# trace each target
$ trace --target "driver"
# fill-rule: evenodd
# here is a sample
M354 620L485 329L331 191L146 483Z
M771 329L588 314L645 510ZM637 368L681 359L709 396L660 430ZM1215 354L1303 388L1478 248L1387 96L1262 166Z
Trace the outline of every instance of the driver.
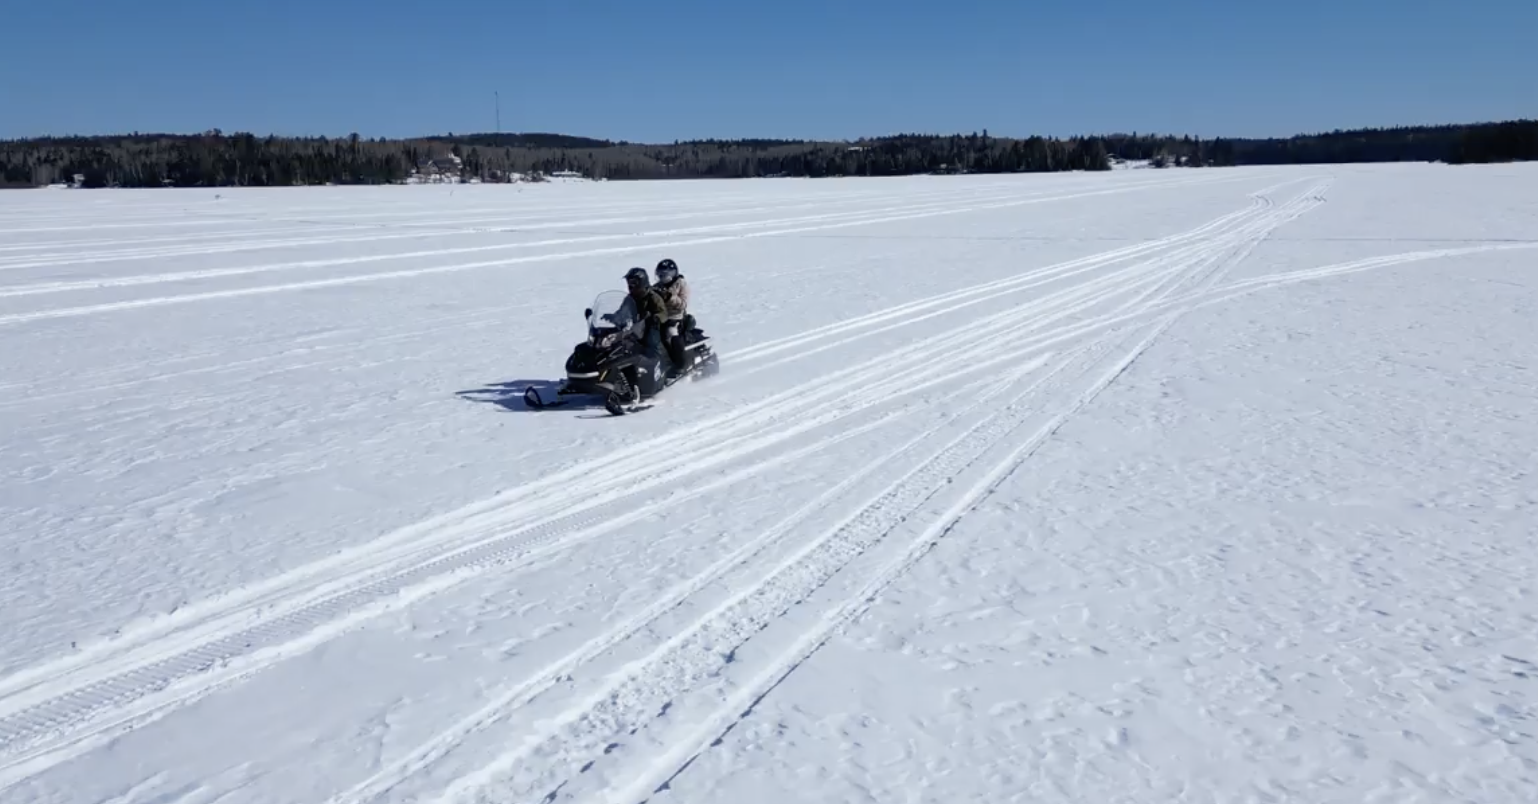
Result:
M658 359L662 345L662 330L668 317L666 304L661 296L651 287L648 275L644 268L635 267L626 272L625 278L630 301L635 306L637 325L643 327L640 339L643 353L651 360ZM623 371L631 387L632 402L639 401L639 387L637 373L633 365Z
M661 332L666 323L668 316L667 306L661 295L651 287L649 278L645 269L640 267L634 267L626 273L625 278L630 299L635 304L636 318L646 327L641 339L652 356L657 353L654 347L661 348Z

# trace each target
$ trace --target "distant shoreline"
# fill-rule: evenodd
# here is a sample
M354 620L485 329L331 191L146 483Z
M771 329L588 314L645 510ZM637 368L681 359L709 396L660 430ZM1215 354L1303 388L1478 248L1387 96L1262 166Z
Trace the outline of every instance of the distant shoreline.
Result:
M671 144L637 144L546 133L456 134L409 139L256 136L250 133L152 134L103 135L0 140L0 187L254 187L428 183L515 183L553 177L619 181L679 179L1001 174L1107 170L1125 162L1171 167L1407 162L1482 163L1538 160L1538 120L1509 121L1344 130L1267 139L1118 134L1068 137L993 137L986 131L950 135L904 134L838 142L759 139L682 141Z

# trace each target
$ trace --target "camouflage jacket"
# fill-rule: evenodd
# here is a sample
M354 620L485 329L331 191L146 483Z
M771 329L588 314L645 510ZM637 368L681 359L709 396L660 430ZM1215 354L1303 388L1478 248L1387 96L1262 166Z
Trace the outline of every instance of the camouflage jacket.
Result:
M649 328L660 329L662 324L668 319L666 303L662 295L654 289L648 289L638 298L631 294L630 301L634 306L638 320L636 324ZM640 329L638 334L646 330Z

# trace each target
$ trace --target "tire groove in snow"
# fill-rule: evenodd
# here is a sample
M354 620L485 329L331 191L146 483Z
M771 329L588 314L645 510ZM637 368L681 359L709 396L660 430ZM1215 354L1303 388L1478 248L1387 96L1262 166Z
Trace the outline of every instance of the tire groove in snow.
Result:
M437 800L441 804L468 800L535 800L543 791L557 791L572 780L549 775L564 769L573 776L589 772L603 759L623 759L625 739L662 718L680 696L725 670L741 647L798 604L804 604L846 566L877 546L936 497L954 487L954 480L990 452L1000 440L1029 422L1040 408L1040 400L1066 384L1072 368L1091 365L1124 335L1110 334L1065 359L1018 394L1007 405L954 437L933 460L919 466L766 574L757 583L724 602L623 672L614 682L554 719L555 727L452 784ZM529 773L535 780L509 791L506 774ZM634 760L646 766L655 766L654 757L637 755ZM545 773L518 770L526 762L529 768L551 768Z
M349 627L448 589L479 567L533 557L530 547L573 544L558 537L582 527L609 529L629 520L605 520L599 515L549 513L564 528L548 519L448 553L418 548L396 563L366 561L363 569L349 575L320 578L327 587L315 593L312 578L292 600L260 598L252 604L220 607L188 626L142 644L131 640L99 661L62 663L88 679L62 692L45 667L0 681L9 694L0 699L0 752L22 755L0 766L0 786L11 784L73 755L112 730L140 725L130 722L173 708L336 636ZM868 362L849 378L869 381L858 396L874 396L811 418L796 415L821 403L823 397L850 397L852 393L813 381L708 422L684 429L690 436L663 436L676 450L674 463L684 468L636 480L617 470L608 496L597 496L590 475L579 467L559 474L558 479L586 477L591 484L556 496L540 495L556 483L515 496L515 500L541 499L541 511L560 512L580 504L585 513L732 459L743 458L760 448L883 402L881 392L912 392L993 367L1007 357L970 364L956 376L935 378L921 360L900 369L921 353L939 356L973 336L971 327L929 341L919 350L895 350ZM605 459L604 464L613 471L623 456L637 469L657 466L644 443ZM471 523L439 532L435 541L458 545L475 534ZM480 531L504 531L517 527L492 509L493 520ZM763 432L756 447L722 450ZM710 448L713 457L701 461L688 447ZM145 696L163 692L163 698L130 707ZM512 539L532 528L546 531L516 541ZM664 502L645 504L642 513L655 512ZM55 683L27 683L40 675ZM110 717L114 710L127 707L126 716ZM756 464L749 474L764 470L769 464ZM255 648L265 634L269 645ZM524 512L512 503L513 516ZM96 718L108 721L90 728ZM416 588L404 583L417 578Z
M605 800L615 804L646 804L650 796L667 790L703 750L720 744L736 725L751 715L759 703L848 624L870 609L879 595L954 529L955 525L1026 461L1058 429L1112 384L1179 316L1178 312L1153 325L1152 330L1093 384L1001 460L990 466L984 477L966 488L952 504L906 546L903 552L887 562L852 596L828 613L722 703L682 741L676 742L661 757L648 757L643 770L624 788L606 791ZM667 768L670 772L658 773L657 768Z
M96 674L106 676L60 693L28 687L0 701L0 751L18 755L0 766L0 788L77 754L90 740L149 716L157 716L331 639L365 621L415 603L465 581L472 573L497 565L523 566L552 552L830 446L882 423L880 419L767 460L758 461L705 485L658 500L645 500L651 488L750 456L764 448L885 402L880 395L817 416L795 417L796 410L783 411L736 440L749 442L732 451L733 439L714 436L712 457L704 460L685 451L674 461L684 467L647 478L640 489L633 478L612 484L624 487L618 496L594 497L594 489L580 489L549 501L546 507L560 512L582 498L582 513L564 514L424 561L406 560L404 568L289 609L276 617L254 612L261 620L236 631L214 629L209 639L192 638L190 647L182 648L173 632L169 648L150 642L150 657L118 673L111 661ZM888 375L885 391L914 391L945 384L945 377L907 386L922 370ZM616 499L640 498L628 514L616 518L605 512ZM996 361L975 365L970 371L988 370ZM774 425L793 416L797 423L788 427ZM161 697L131 706L154 693ZM114 709L129 709L114 718Z
M837 389L819 388L821 380L815 380L785 390L759 402L682 428L617 452L598 462L587 461L562 469L515 492L441 516L343 554L376 556L381 548L403 541L419 539L425 531L440 532L454 530L453 523L487 513L500 511L550 491L593 477L590 470L601 463L612 468L616 460L626 460L626 467L655 464L648 456L656 444L667 443L684 447L717 446L721 437L748 424L756 425L779 418L788 418L788 406L799 407L804 403L839 393ZM896 362L922 354L942 354L947 346L964 343L976 326L932 340L910 353L889 352L850 368L850 374L866 380L880 378ZM247 608L243 594L256 591L248 587L223 600L213 600L199 606L188 607L183 617L229 612ZM337 575L326 570L346 558L327 559L286 573L279 580L293 580L312 585L320 579ZM92 658L87 655L69 657L17 675L54 676ZM9 694L19 681L15 675L0 680L0 693ZM886 318L882 312L847 320L850 325ZM165 627L176 628L174 624L161 623L159 627L146 627L144 637L157 637ZM108 644L104 650L113 650L135 641L132 634ZM744 355L738 359L751 359L753 355ZM568 495L575 500L584 495Z
M283 232L323 231L320 226L354 230L388 228L405 225L383 220L387 218L408 218L417 220L436 215L453 214L452 218L428 219L424 225L450 228L466 214L501 213L519 217L497 219L514 224L537 222L577 213L609 215L650 211L654 206L644 201L603 204L551 204L543 198L532 206L520 207L490 206L447 210L439 203L404 204L385 208L373 204L354 207L284 207L290 214L270 216L213 205L216 209L193 210L182 204L160 206L161 214L136 219L114 216L110 225L103 225L99 217L74 215L17 217L13 220L30 225L38 223L62 224L42 229L0 227L0 236L45 231L78 232L83 228L131 228L152 229L167 225L180 226L184 216L202 223L287 225ZM1019 191L1019 184L1005 181L963 189L930 190L903 195L914 201L964 200L982 193ZM835 207L843 202L890 202L891 195L883 192L851 191L819 194L812 203ZM723 203L762 204L761 194L726 194L699 201L702 209L719 209ZM100 245L99 239L56 241L0 247L1 250ZM118 243L159 242L223 236L230 233L206 233L193 235L170 234L114 241ZM1065 182L1044 192L1070 189L1078 184ZM453 233L500 230L494 229L476 230L459 227ZM147 207L136 204L132 209L139 211Z
M683 428L683 432L675 432L619 452L607 459L611 462L619 458L640 457L650 451L652 444L668 441L680 445L680 438L691 437L683 446L702 446L720 444L721 437L732 433L722 427L745 423L743 419L752 415L761 415L766 409L770 418L786 418L786 404L798 404L813 401L807 393L824 395L837 394L837 389L816 389L820 381L812 381L776 394L770 398L719 417ZM489 510L502 509L527 498L534 498L537 493L546 490L556 489L569 481L577 481L589 476L593 461L559 471L549 480L533 484L527 493L515 493L506 501L494 501L486 506L471 506L456 513L464 517ZM974 324L937 340L931 340L919 350L925 354L943 354L944 347L966 343L967 339L980 330L980 324L987 323L995 324L1035 307L1053 306L1058 297L1050 297L1028 305L1019 311L1008 312ZM879 378L886 373L893 357L907 357L907 355L895 355L890 352L854 368L860 370L859 378ZM846 325L887 318L884 312L846 321ZM396 540L381 540L367 546L370 553L379 548ZM0 691L12 686L14 678L0 679ZM435 529L441 529L441 523L454 515L427 523ZM45 669L50 676L62 668L52 664ZM758 355L750 354L733 360L751 360ZM420 529L409 529L408 537L415 537ZM62 664L67 667L76 662L67 658ZM997 283L987 283L987 289L997 289ZM964 289L952 295L972 295ZM300 575L297 569L288 575ZM1069 292L1080 292L1080 289L1069 289ZM215 609L226 609L215 604ZM306 575L305 581L314 581ZM646 463L656 464L647 459ZM635 466L633 461L627 466Z
M1151 262L1158 265L1173 263L1178 274L1186 256L1195 253L1204 254L1213 249L1216 239L1232 236L1245 236L1251 226L1260 225L1268 231L1276 225L1263 215L1273 204L1265 194L1310 178L1301 176L1252 193L1251 205L1186 231L1155 240L1069 260L1022 274L951 291L882 310L860 318L840 322L722 355L736 362L748 358L760 358L801 346L816 344L814 350L798 352L797 357L849 342L994 299L1004 294L1027 290L1133 258L1153 254ZM895 323L836 341L826 341L828 337L895 319ZM1128 270L1150 269L1154 266L1145 263ZM1103 284L1111 278L1107 277L1094 281ZM777 361L761 368L771 367L784 361ZM1161 254L1160 249L1177 248Z
M298 224L304 227L324 225L353 230L401 225L383 220L389 218L421 219L425 216L451 214L455 217L438 221L429 221L427 225L451 226L465 215L502 213L498 220L515 223L547 220L575 213L609 215L654 210L654 204L637 200L627 202L560 204L542 198L528 206L510 208L497 205L446 210L438 203L367 204L358 206L284 206L285 214L277 216L263 215L215 204L197 211L203 219L232 223ZM187 204L145 205L135 203L132 210L158 209L159 213L145 217L112 216L115 223L137 223L147 229L165 221L167 212L184 215L194 212ZM1017 184L1001 182L966 189L929 190L904 195L915 200L968 197L977 193L1019 188ZM100 220L95 216L84 217L77 215L17 215L14 220L29 224L44 223L69 223L58 230L75 232ZM888 201L890 194L867 191L840 191L817 195L814 202L832 206L839 202ZM680 208L708 210L730 203L762 204L763 196L752 193L725 193L711 198L684 202L700 204ZM100 245L99 239L73 241L51 241L53 246ZM208 235L164 235L149 239L156 240L204 237ZM0 236L29 230L0 227ZM291 225L286 231L316 231ZM138 242L140 238L114 242Z
M214 691L242 681L268 667L313 648L366 621L419 602L466 580L471 574L498 566L524 566L576 541L538 542L541 531L551 540L578 528L578 535L587 539L676 503L712 491L861 434L886 422L881 418L832 437L747 468L661 504L639 507L623 518L586 517L562 529L558 524L518 532L525 537L510 545L497 544L417 564L400 573L325 598L255 626L199 643L184 651L78 687L10 715L0 722L0 746L10 755L0 767L0 789L68 759L121 731L137 728Z
M660 484L744 458L806 430L832 423L877 404L836 387L819 389L814 381L660 438L678 449L678 463L643 477L638 487L631 478L596 487L584 464L560 472L551 480L403 531L335 561L318 562L274 581L242 590L230 601L212 601L183 621L157 625L134 637L0 680L0 749L13 755L0 770L1 786L56 763L117 728L133 728L133 720L169 709L333 637L351 625L437 593L463 580L471 570L541 555L623 523L591 512L616 499L638 496ZM990 369L1002 360L969 364L951 376L934 377L922 358L949 354L982 333L1020 330L1018 309L982 319L911 348L891 351L851 369L851 376L898 395ZM1095 281L1023 306L1048 314L1024 329L1038 329L1064 316L1108 300L1157 274L1163 263L1157 258L1126 270L1113 281ZM656 464L644 442L605 458L604 465L651 469ZM1089 330L1083 328L1021 344L1021 354ZM811 418L798 415L821 406L825 400L845 403ZM681 500L676 496L649 503L648 512ZM757 463L733 477L750 476L771 464ZM567 481L583 479L589 482L553 495ZM691 449L712 449L712 459L701 460ZM1254 221L1236 212L1219 221ZM1208 237L1224 243L1223 225Z
M19 296L113 287L123 287L311 268L346 266L377 262L524 249L605 241L700 234L817 221L828 221L949 208L946 204L928 203L791 217L759 219L665 230L600 234L518 243L504 243L312 260L295 261L229 268L10 286L0 287L0 297ZM160 250L141 253L0 263L0 271L219 253L237 250L232 244L182 250ZM282 247L420 238L434 233L411 232L393 234L274 242L271 247ZM520 227L517 231L534 231L630 221L662 220L679 218L694 219L704 213L646 218L602 219ZM975 203L1021 199L1017 194L970 200Z
M532 771L533 782L512 782L506 778L533 756L584 775L602 761L617 761L624 738L663 718L678 698L730 665L738 649L794 606L803 603L854 560L875 547L1017 429L1027 424L1039 407L1031 403L1057 395L1040 389L1077 361L1069 359L1013 400L1009 406L980 422L949 443L936 458L921 465L852 516L772 570L761 581L728 600L621 673L611 683L554 719L555 725L450 786L440 800L453 803L478 792L500 800L505 792L532 797L547 789L546 801L554 801L572 780ZM1016 465L1126 369L1181 313L1177 312L1149 325L1111 330L1085 348L1084 372L1092 371L1105 351L1141 329L1150 330L1134 347L1003 461L989 470L987 483L969 488L958 505L969 508L979 487L985 491L1002 478L1000 472ZM1310 207L1294 202L1272 214L1248 220L1233 231L1222 231L1190 250L1175 287L1189 280L1203 281L1249 252L1245 247ZM1242 248L1208 272L1209 263L1237 246ZM1102 301L1117 294L1115 288L1091 297ZM868 595L863 592L839 611L863 602ZM613 800L624 801L636 791L632 786ZM710 720L715 722L732 709L729 705ZM778 662L765 673L785 672ZM652 757L641 757L648 767L657 767ZM516 784L516 791L503 791L502 784ZM830 620L841 623L844 615L835 613Z
M467 737L498 722L592 660L624 642L695 595L789 535L792 529L841 497L878 470L892 465L898 458L918 448L929 437L948 425L941 424L926 430L870 462L783 519L762 534L746 542L694 576L673 587L640 612L515 685L499 692L490 703L346 792L331 799L330 804L370 801L437 760ZM1007 371L1000 377L987 377L957 391L960 395L979 389L962 408L948 412L950 422L989 402L1023 377L1038 370L1048 359L1044 357Z
M711 484L649 503L643 498L652 488L747 457L763 448L885 402L880 392L914 392L945 384L950 377L919 379L930 372L923 366L894 371L886 363L907 356L899 353L867 368L869 398L813 416L797 416L800 410L815 407L821 396L850 395L836 388L791 395L800 403L787 407L760 403L762 416L745 421L741 410L696 440L713 454L705 460L683 449L672 460L673 467L639 481L618 470L607 496L593 496L605 487L591 484L545 500L542 510L564 511L580 502L582 513L564 514L493 537L491 542L458 547L453 553L422 560L407 557L400 571L315 600L288 604L285 614L257 614L264 619L235 633L215 628L209 640L197 641L183 653L164 659L157 654L177 650L173 633L171 647L152 653L148 667L142 663L102 682L90 682L50 698L46 685L39 694L0 698L0 749L15 753L55 730L171 686L169 681L215 670L224 671L223 677L208 677L162 706L181 704L338 635L345 625L354 625L441 592L465 579L469 571L500 563L524 564L548 553L730 483L737 482L799 455L803 450L763 462ZM274 634L263 657L232 666L224 663L251 650L263 634ZM613 502L633 497L643 499L630 514L616 519L602 513ZM1008 356L970 365L964 373L985 371ZM511 530L516 524L496 519L482 530ZM634 468L659 465L642 450ZM946 339L929 344L934 352L949 347ZM733 419L747 435L732 436L730 428ZM0 783L13 782L15 776L0 772ZM142 683L124 685L122 679L142 677ZM289 634L298 647L282 642L281 634ZM88 694L99 689L115 693L104 697ZM776 426L788 418L796 421L791 427ZM258 601L269 612L278 604ZM350 607L346 604L356 600L373 601ZM115 669L109 660L103 672L109 674ZM605 462L612 470L618 466L612 459ZM420 579L417 587L407 585L411 579ZM675 445L689 446L675 437ZM44 699L28 707L28 700Z
M1202 305L1196 301L1273 230L1322 203L1327 181L1285 206L1273 225L1261 228L1252 239L1233 244L1233 253L1204 272L1205 259L1192 264L1197 269L1181 277L1144 309L1162 306L1177 287L1191 282L1201 288L1178 302L1181 306L1157 320L1133 348L1107 369L1094 383L988 471L916 537L902 554L887 563L855 594L825 616L711 712L704 721L694 726L683 739L672 742L661 756L651 756L624 788L605 790L604 800L613 804L647 804L651 796L664 792L707 749L721 745L735 726L752 715L758 704L841 630L871 608L880 593L911 568L1068 421L1123 375L1154 342L1183 316Z
M679 209L664 215L546 220L549 216L509 221L507 217L456 218L440 223L327 225L269 231L256 230L256 234L292 235L288 239L250 240L206 246L192 245L110 249L90 252L33 254L20 257L0 257L0 270L75 265L105 262L130 261L177 256L193 256L275 248L446 236L574 230L589 226L781 212L785 210L839 208L821 199L801 203L736 207L707 206L696 209ZM975 192L905 196L909 202L923 202L923 207L954 200L979 201ZM688 229L622 233L591 233L596 240L627 236L641 237L714 230L721 226ZM72 288L67 286L92 287L90 280L73 283L53 283L35 286L38 292L56 292ZM173 238L179 240L227 238L254 232L240 231ZM414 256L462 253L454 249L418 254L395 254L374 259L396 259ZM830 213L832 217L878 212L882 209L859 209ZM785 221L771 219L759 221L744 221L724 226L766 225ZM409 229L395 234L359 233L380 228ZM493 228L468 227L465 223L500 222L504 225ZM475 250L536 246L540 243L496 245ZM1012 193L998 198L1050 195L1051 190L1032 194ZM0 253L10 249L52 247L48 246L0 246ZM319 238L312 235L330 231L338 234ZM12 288L0 288L0 295L11 295ZM307 263L291 263L297 267Z
M621 254L661 248L679 248L850 227L902 222L909 220L1017 207L1025 205L1173 187L1197 183L1218 183L1243 179L1194 180L1090 190L1059 196L1034 197L966 206L946 206L925 210L827 223L811 223L801 226L744 233L651 242L546 254L380 272L278 284L166 296L0 315L0 325L11 325L58 318L73 317L176 304L333 287L395 279L414 278L494 267ZM367 260L352 258L349 264Z
M966 299L991 300L990 295L1022 291L1081 272L1195 239L1212 228L1231 223L1235 217L1253 213L1253 209L1240 210L1181 233L1036 269L1021 275L958 289L788 336L753 345L721 355L732 362L735 371L716 379L715 383L730 383L738 378L782 365L784 359L761 365L746 372L738 370L744 363L763 359L798 346L815 344L814 352L847 344L865 337L918 323L935 316L954 312L976 302L951 304ZM145 376L145 366L134 365L102 376L126 376L132 379L111 382L93 377L91 381L104 389L129 387L179 376L185 373L216 373L268 362L282 355L253 358L231 364L201 368L186 372ZM368 339L362 344L351 342L315 347L314 351L339 350L345 354L380 343L417 337L437 330L407 331ZM829 337L894 320L896 322L833 340ZM42 397L32 393L26 397L30 401L69 395L59 392ZM1258 195L1304 179L1299 178L1251 194ZM0 402L0 408L22 404L20 400L12 403ZM463 317L454 315L444 319L462 323Z

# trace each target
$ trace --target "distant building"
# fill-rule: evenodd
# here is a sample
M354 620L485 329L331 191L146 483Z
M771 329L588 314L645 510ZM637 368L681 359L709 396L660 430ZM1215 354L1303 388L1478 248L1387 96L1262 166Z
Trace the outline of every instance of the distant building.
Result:
M419 161L414 172L415 183L456 183L460 181L463 169L463 160L458 156L450 154L441 156L426 158Z

